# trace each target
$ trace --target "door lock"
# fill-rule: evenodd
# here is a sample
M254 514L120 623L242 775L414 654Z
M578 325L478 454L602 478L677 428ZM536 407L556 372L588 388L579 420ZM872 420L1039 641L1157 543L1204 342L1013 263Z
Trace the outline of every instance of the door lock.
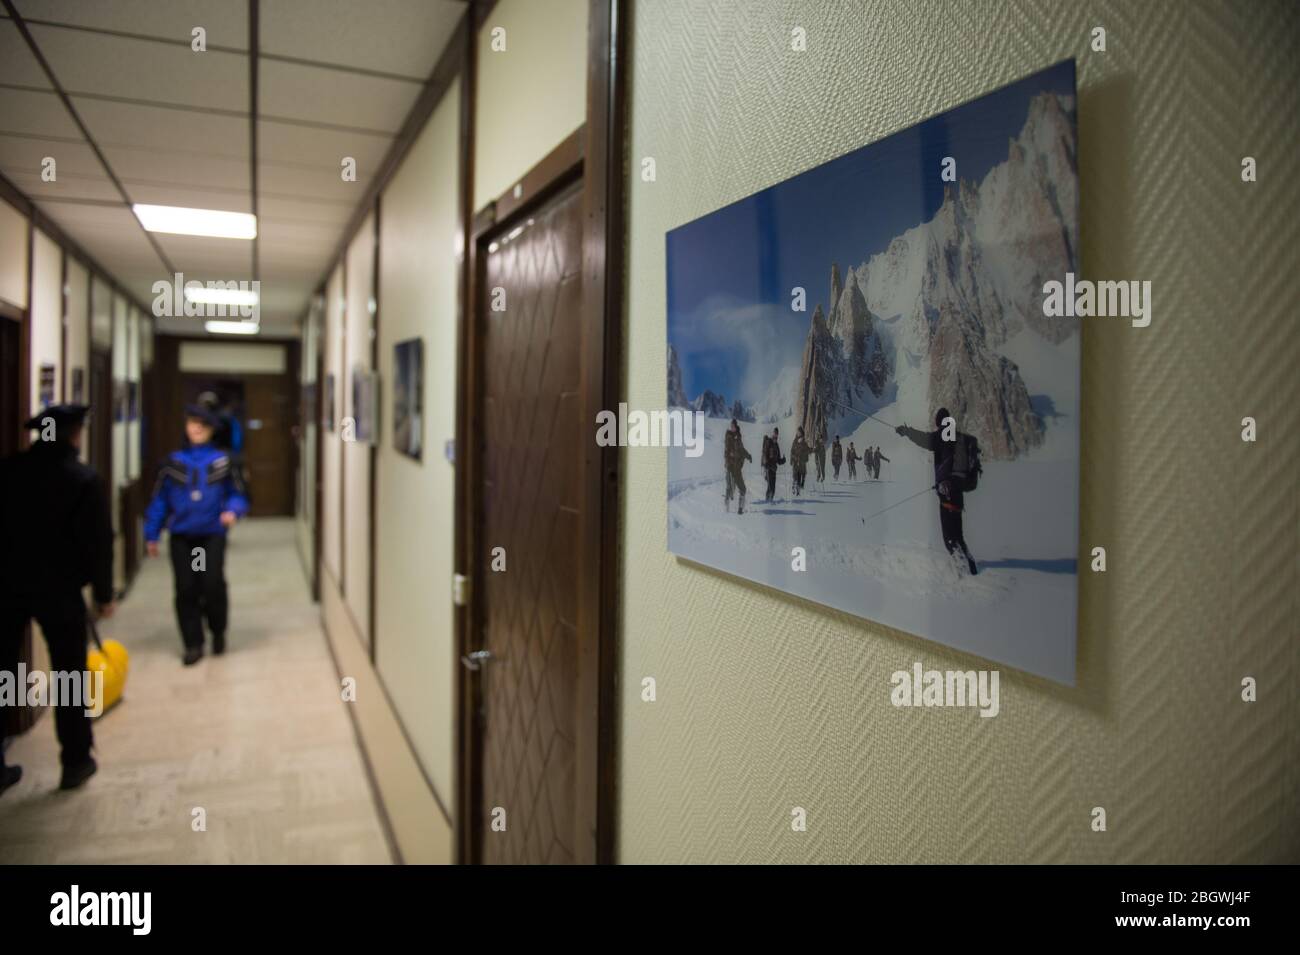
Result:
M480 671L487 662L493 658L492 654L489 650L481 649L469 653L468 655L462 655L461 661L464 666L471 671Z

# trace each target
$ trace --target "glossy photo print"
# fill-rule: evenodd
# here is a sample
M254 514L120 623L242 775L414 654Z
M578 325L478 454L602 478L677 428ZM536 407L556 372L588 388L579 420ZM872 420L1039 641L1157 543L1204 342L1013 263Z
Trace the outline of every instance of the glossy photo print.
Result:
M423 359L423 343L421 339L411 339L396 343L394 357L394 447L401 453L418 460L422 457Z
M693 457L677 446L668 451L668 547L679 556L852 614L1060 682L1074 683L1077 597L1080 363L1080 319L1044 316L1044 284L1078 272L1075 64L1068 60L670 231L667 237L668 406L704 414L704 453Z

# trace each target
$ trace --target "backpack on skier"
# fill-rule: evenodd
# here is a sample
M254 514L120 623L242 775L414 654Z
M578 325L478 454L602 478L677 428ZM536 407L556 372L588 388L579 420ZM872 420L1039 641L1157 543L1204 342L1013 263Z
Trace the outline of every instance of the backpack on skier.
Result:
M978 440L972 435L960 432L955 444L952 470L954 479L963 492L970 492L977 489L979 476L982 472L981 454Z

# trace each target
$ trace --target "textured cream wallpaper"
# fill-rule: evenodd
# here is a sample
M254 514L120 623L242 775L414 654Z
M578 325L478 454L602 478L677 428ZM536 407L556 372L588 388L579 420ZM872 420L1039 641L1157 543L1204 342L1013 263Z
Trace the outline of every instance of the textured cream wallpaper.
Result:
M625 453L619 856L623 862L972 861L1184 862L1300 860L1300 521L1296 501L1300 463L1296 173L1300 10L1293 2L711 2L643 0L633 8L626 393L634 408L665 405L665 232L681 223L1069 56L1078 57L1082 259L1087 277L1152 280L1153 322L1145 330L1101 318L1084 322L1081 548L1108 547L1108 573L1082 573L1077 690L1001 667L1001 715L988 720L967 709L895 709L889 702L889 674L918 660L935 669L982 667L982 660L675 559L666 551L665 453L641 448ZM1238 436L1243 415L1258 419L1259 442L1245 445ZM1240 182L1243 155L1258 159L1259 182ZM1258 679L1259 702L1240 702L1240 679ZM655 156L659 181L640 182L639 159ZM808 832L791 832L791 807L808 809ZM657 678L658 702L640 702L642 677ZM1091 807L1106 807L1108 832L1090 831ZM1106 27L1107 53L1089 51L1092 27ZM792 27L807 29L808 52L790 52Z

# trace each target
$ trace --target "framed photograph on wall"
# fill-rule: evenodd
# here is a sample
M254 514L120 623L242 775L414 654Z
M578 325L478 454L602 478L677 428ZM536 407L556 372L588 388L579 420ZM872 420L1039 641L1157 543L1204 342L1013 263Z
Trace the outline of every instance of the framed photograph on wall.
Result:
M52 364L40 364L39 371L38 396L41 410L55 404L56 380L56 367Z
M332 372L324 376L324 388L321 409L322 418L321 423L325 430L331 432L335 431L335 376Z
M702 454L683 446L668 447L668 548L674 555L1066 684L1075 682L1079 486L1080 326L1078 318L1047 317L1044 285L1078 273L1079 231L1075 68L1068 60L791 178L667 233L667 404L703 424Z
M394 350L393 416L394 446L399 452L417 460L422 459L423 419L423 341L417 338L396 343Z
M352 411L355 429L354 440L359 443L372 444L376 443L378 430L378 374L358 363L353 369L351 377L352 385Z

